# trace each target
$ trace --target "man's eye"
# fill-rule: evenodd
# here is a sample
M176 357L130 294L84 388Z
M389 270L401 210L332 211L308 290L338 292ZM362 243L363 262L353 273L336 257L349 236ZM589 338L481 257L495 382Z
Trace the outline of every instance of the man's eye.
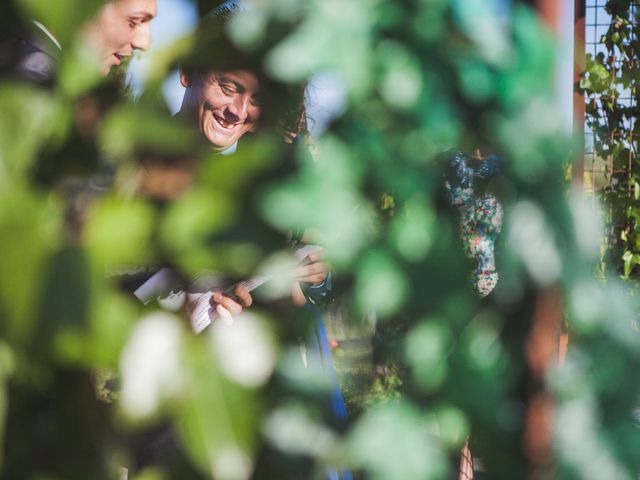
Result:
M253 96L250 100L250 104L255 107L259 107L260 105L260 100L254 97Z
M225 84L220 84L220 87L224 94L230 95L236 93L236 90L231 85Z
M130 18L129 21L129 25L131 28L135 28L141 25L145 22L145 19L143 18Z

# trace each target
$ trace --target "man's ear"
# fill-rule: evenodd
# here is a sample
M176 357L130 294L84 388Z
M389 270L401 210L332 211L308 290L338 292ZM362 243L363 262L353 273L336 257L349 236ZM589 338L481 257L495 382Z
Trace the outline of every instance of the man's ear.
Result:
M191 82L190 75L185 72L182 70L180 70L180 80L181 84L184 88L188 88L191 86Z

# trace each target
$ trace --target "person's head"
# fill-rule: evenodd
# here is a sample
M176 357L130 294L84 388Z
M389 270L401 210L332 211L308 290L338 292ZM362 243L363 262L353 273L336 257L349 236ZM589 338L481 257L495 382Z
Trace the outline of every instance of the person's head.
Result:
M273 78L263 69L265 53L269 50L269 41L257 49L240 49L227 35L227 24L231 19L242 20L243 9L238 0L227 0L203 18L196 31L194 46L181 63L181 83L186 89L180 113L182 117L197 123L203 136L216 150L223 151L235 144L244 134L258 130L269 131L290 138L303 131L305 122L303 97L304 87L288 85Z
M188 73L183 70L180 76L182 85L186 88L180 114L197 123L201 133L210 144L218 151L226 150L234 144L245 134L256 130L261 113L261 106L259 98L261 85L257 75L248 69L237 69L233 70L212 70L205 73Z
M124 58L130 56L134 50L145 50L149 48L151 40L150 21L156 16L157 8L156 0L107 0L105 4L87 26L85 31L91 47L95 49L99 55L99 63L102 73L106 75L112 67L120 64Z

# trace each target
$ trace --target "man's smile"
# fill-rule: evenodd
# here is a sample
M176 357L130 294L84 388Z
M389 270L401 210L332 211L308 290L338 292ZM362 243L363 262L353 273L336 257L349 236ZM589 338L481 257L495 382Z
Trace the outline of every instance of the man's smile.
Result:
M217 123L223 128L227 130L231 130L235 127L241 123L239 122L230 122L228 121L223 117L219 115L214 113L213 116Z

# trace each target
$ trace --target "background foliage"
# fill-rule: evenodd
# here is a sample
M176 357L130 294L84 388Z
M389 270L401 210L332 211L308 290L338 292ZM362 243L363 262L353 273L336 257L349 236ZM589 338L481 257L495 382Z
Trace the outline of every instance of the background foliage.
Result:
M594 142L593 149L598 158L605 160L604 185L599 186L597 194L606 207L605 222L610 235L606 240L607 252L605 263L607 267L619 270L628 281L639 261L636 226L638 217L636 202L640 193L636 173L638 130L636 119L638 111L638 44L637 3L632 1L608 2L600 16L610 19L610 25L599 41L605 51L587 55L586 69L577 87L580 92L586 95L586 127L593 132Z
M639 468L638 431L631 417L637 398L638 343L633 306L612 281L603 286L591 274L599 256L599 233L583 200L563 184L562 164L571 158L570 139L561 137L551 104L553 42L530 9L516 2L508 19L498 18L486 3L473 0L358 1L314 0L303 2L276 0L264 3L231 26L231 35L244 49L268 49L262 66L276 81L296 83L321 70L337 75L347 87L347 109L317 141L317 160L299 154L299 168L288 175L273 175L285 154L278 138L267 135L253 139L230 161L197 150L196 184L187 194L166 205L130 195L130 183L142 157L183 154L193 143L189 131L172 121L160 100L161 81L193 42L187 37L156 57L142 97L135 103L111 89L118 79L100 80L82 59L81 49L65 48L57 87L48 91L4 81L0 87L0 238L4 254L0 266L0 420L2 478L115 478L119 466L128 466L134 478L301 478L320 477L329 466L342 463L378 479L446 479L468 434L475 452L483 457L489 478L636 478ZM245 275L266 262L280 264L277 233L312 227L321 235L353 322L377 314L377 363L395 375L343 432L324 419L321 405L327 385L310 370L302 368L297 341L305 319L287 307L258 310L229 326L218 326L199 338L192 335L179 315L135 303L110 274L121 266L171 264L190 275L211 267ZM505 226L497 254L501 279L491 296L481 301L468 284L469 264L458 247L457 222L444 203L438 155L452 148L473 151L478 147L507 157L505 176L493 186L505 204ZM545 299L560 293L573 337L564 365L546 372L529 339ZM531 436L533 403L553 399L552 446ZM82 193L83 180L105 162L116 169L116 185L97 196ZM59 6L44 0L14 1L16 16L49 15L54 22ZM114 370L121 382L111 403L96 400L96 382L107 397ZM154 442L170 425L179 448L166 451ZM76 207L83 213L83 229L73 229L65 220ZM75 13L89 15L84 2L66 1ZM74 39L76 20L64 26L65 38Z

